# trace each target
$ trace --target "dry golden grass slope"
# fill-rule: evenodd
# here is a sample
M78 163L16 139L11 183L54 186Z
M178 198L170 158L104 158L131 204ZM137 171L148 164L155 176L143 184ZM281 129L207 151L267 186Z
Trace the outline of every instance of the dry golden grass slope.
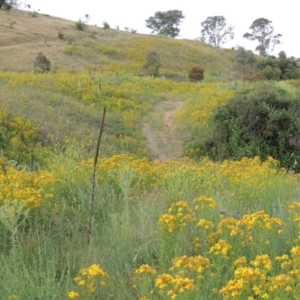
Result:
M52 69L79 70L77 69L108 70L118 71L125 69L137 73L141 72L141 67L144 63L147 52L155 50L159 52L162 64L161 69L161 74L177 75L187 74L187 69L195 65L200 65L208 71L213 71L217 73L223 73L230 69L231 64L234 55L232 50L220 49L215 49L210 46L198 41L175 39L154 35L144 35L113 29L105 30L99 27L90 25L83 31L76 30L75 22L37 13L35 17L27 11L17 10L12 10L8 12L0 10L0 70L32 71L34 60L39 52L43 52L52 63ZM58 37L58 32L62 32L64 36L63 40Z

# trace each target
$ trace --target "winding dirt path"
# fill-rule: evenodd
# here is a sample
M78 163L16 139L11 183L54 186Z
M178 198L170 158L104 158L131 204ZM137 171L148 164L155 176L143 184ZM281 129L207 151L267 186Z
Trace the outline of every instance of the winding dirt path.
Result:
M165 101L159 103L153 107L153 111L146 117L142 129L146 139L146 145L153 159L157 159L163 161L168 159L177 160L181 160L183 157L183 152L181 143L178 138L177 127L174 121L173 122L173 117L176 113L183 106L183 102Z

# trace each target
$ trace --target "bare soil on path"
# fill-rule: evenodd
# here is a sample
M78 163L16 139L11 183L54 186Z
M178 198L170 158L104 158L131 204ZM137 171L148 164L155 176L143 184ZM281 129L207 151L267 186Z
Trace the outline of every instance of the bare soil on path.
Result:
M162 161L170 159L173 160L183 160L183 154L182 145L178 137L177 126L173 118L177 111L180 110L184 102L164 101L159 103L154 106L152 111L144 120L142 129L146 139L146 146L149 151L151 158L156 159Z

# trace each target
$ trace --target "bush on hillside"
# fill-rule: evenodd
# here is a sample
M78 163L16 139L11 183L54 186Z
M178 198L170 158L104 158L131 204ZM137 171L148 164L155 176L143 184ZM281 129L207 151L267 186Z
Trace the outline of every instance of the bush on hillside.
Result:
M159 75L159 69L161 65L160 61L160 57L158 53L156 51L152 51L147 53L145 65L144 63L143 68L147 73L153 77L158 77Z
M261 74L268 80L276 80L276 81L280 80L281 74L281 70L277 67L272 67L269 65L266 66L266 67L261 70Z
M251 79L253 73L254 67L256 63L256 59L254 53L250 50L246 50L246 49L242 47L238 47L237 51L236 49L236 54L234 58L238 79L247 80L251 80L252 78Z
M256 85L254 89L245 89L224 105L218 108L212 116L210 121L213 129L213 133L211 137L206 139L202 145L202 155L207 155L216 160L232 159L238 160L244 157L251 157L260 156L263 160L270 156L280 161L280 166L300 172L300 98L293 96L285 90L274 83L265 83Z
M278 54L278 59L274 56L269 56L258 63L258 67L259 69L266 79L271 80L279 80L296 79L300 78L298 63L299 60L293 57L288 58L283 50Z
M57 37L60 39L64 39L64 35L62 31L59 30L57 34Z
M194 67L192 67L189 71L189 80L193 82L197 82L203 80L204 78L204 71L205 71L202 67L196 66Z
M105 30L110 29L110 26L108 22L104 21L103 22L103 29Z
M33 164L41 159L43 155L41 143L39 142L40 138L40 129L38 125L34 121L18 116L14 116L10 113L3 107L0 113L0 151L1 155L0 164L0 173L3 166L2 163L8 160L12 164L24 164L32 167L33 169Z
M44 73L50 71L51 63L41 51L37 56L35 60L34 65L35 72L42 73Z
M75 23L75 27L79 30L82 31L86 28L86 24L81 20L79 18L78 22Z

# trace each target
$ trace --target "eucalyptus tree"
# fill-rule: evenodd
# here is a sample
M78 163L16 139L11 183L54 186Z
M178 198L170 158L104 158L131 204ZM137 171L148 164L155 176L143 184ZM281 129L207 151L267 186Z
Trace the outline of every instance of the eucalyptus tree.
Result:
M157 33L161 35L168 36L173 38L179 35L180 30L178 27L181 22L181 20L185 18L185 17L182 12L183 11L175 10L168 10L170 11L162 12L160 11L156 12L154 16L149 17L146 21L146 27L152 29L152 33Z
M222 16L211 16L213 17L208 17L205 21L200 24L203 28L201 31L202 34L201 39L202 41L206 42L206 41L210 44L216 47L220 47L225 43L233 39L234 37L234 26L232 25L228 25L227 27L227 22L225 18Z
M269 51L273 51L273 50L276 45L281 43L279 39L283 36L280 34L274 34L274 27L270 24L273 22L269 20L264 18L259 18L254 21L250 27L251 32L249 34L248 32L243 35L243 37L253 41L257 40L258 41L258 45L255 50L259 52L259 54L263 56L267 56Z

